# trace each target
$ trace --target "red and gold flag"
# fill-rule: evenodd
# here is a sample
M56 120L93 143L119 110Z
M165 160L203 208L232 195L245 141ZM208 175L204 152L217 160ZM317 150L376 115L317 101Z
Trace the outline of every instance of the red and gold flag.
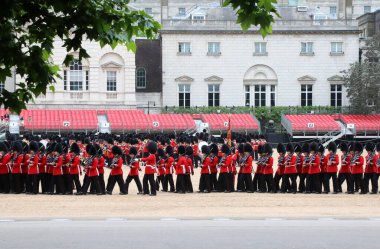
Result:
M232 137L231 122L231 115L229 115L228 118L228 125L227 138L228 144L231 148L232 144Z

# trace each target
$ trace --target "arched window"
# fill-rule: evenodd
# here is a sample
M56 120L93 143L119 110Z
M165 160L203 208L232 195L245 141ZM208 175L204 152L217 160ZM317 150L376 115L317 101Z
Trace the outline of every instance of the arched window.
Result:
M146 88L146 70L143 68L138 68L136 72L136 87L139 88Z

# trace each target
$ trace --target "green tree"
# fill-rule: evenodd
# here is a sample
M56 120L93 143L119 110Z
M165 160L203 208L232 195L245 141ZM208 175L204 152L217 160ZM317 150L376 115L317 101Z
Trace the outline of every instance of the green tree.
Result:
M380 65L379 61L380 55L380 33L368 41L364 49L362 62L353 63L348 70L344 71L344 85L347 89L347 96L349 99L354 112L361 113L366 113L370 111L380 111Z
M38 1L34 0L2 0L0 11L0 82L4 82L7 77L11 77L13 69L23 80L17 84L16 92L3 91L0 96L0 104L18 113L25 108L27 103L40 94L45 94L49 84L51 90L55 90L52 84L57 80L59 68L48 60L52 55L54 39L58 37L63 40L67 52L75 51L79 52L79 59L90 57L82 45L83 40L96 41L102 46L109 45L114 48L118 45L124 45L134 52L136 48L132 37L139 36L145 36L149 38L154 38L160 27L159 23L155 21L143 11L138 11L130 9L126 0L42 0ZM68 65L73 58L67 55L63 64Z
M244 31L248 30L252 26L258 26L262 36L266 36L267 34L272 32L272 24L274 21L274 17L279 15L274 5L278 2L275 0L225 0L223 4L225 6L232 6L237 14L237 21L241 26Z

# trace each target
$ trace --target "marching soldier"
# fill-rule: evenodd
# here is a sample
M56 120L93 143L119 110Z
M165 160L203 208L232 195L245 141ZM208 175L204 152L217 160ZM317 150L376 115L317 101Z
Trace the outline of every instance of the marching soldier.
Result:
M302 146L302 151L303 155L301 171L299 186L299 192L301 193L305 193L306 189L306 179L308 174L309 168L309 147L310 147L308 143L304 143Z
M95 147L92 145L87 145L86 150L88 154L88 159L87 157L84 163L84 165L85 173L87 177L84 180L83 185L81 191L76 193L76 195L86 195L89 188L91 184L95 186L96 193L97 195L101 195L98 179L99 174L98 169L98 159L96 155L97 153Z
M253 151L252 147L249 143L245 143L244 146L244 155L242 159L239 163L242 168L243 180L246 187L245 191L248 193L253 193L253 184L252 180L253 164L253 159L251 153L252 155Z
M52 194L57 193L55 194L63 195L64 193L63 170L62 172L63 158L62 153L63 149L61 144L57 143L54 148L53 154L51 159L48 163L52 168L52 175L50 185L50 189L49 193Z
M262 182L262 172L263 168L262 161L264 150L263 152L263 147L260 143L260 145L257 145L257 149L255 153L259 154L258 155L257 160L257 166L256 171L253 178L253 191L256 192L256 191L261 192L266 192L261 188L263 187Z
M77 143L72 143L70 147L71 157L69 164L69 171L71 180L71 187L74 182L75 188L77 193L80 192L80 191L82 187L79 179L80 175L82 175L81 163L79 155L80 155L80 149ZM74 188L70 187L68 194L73 194L73 189Z
M149 154L149 156L141 159L141 161L145 163L145 173L143 179L143 186L144 194L148 194L151 196L156 196L156 191L154 175L156 170L156 158L155 154L157 151L157 144L154 142L149 142L148 146L147 147Z
M199 185L199 192L202 193L207 193L211 192L211 187L210 178L211 172L210 168L211 160L209 156L210 151L209 146L205 145L204 144L201 148L202 153L201 157L202 161L201 166L201 173Z
M367 194L369 191L369 181L371 180L372 189L371 194L377 194L378 190L377 168L376 165L377 159L375 151L375 144L371 142L370 142L366 144L365 148L368 154L367 155L365 159L366 159L366 163L364 176L363 187L361 193L362 194Z
M236 161L239 167L239 169L237 177L237 190L238 192L242 192L245 191L245 187L244 182L242 171L243 168L239 165L240 160L243 158L244 154L244 145L245 144L241 143L238 145L238 149L236 153Z
M308 162L309 168L308 174L306 180L306 189L305 193L307 194L314 193L321 194L321 190L320 171L321 173L320 167L321 163L320 162L320 158L317 152L318 152L318 146L315 142L310 145L310 153Z
M127 191L125 190L125 186L123 178L123 173L122 166L123 162L122 157L122 152L121 148L117 146L113 146L111 150L114 157L108 167L112 169L111 170L108 180L106 190L106 194L111 195L116 182L118 183L120 191L119 195L126 195Z
M143 194L143 191L141 183L139 177L139 171L141 170L139 165L139 161L136 156L137 156L137 151L136 147L131 147L129 150L129 155L130 159L129 164L130 170L125 182L125 188L127 195L129 190L129 185L132 180L134 180L138 189L138 193L136 194Z
M348 145L345 143L341 143L340 145L340 149L342 153L341 158L341 165L338 176L338 192L342 193L342 185L346 180L347 189L348 191L349 187L350 169L351 156L348 150L349 150Z
M296 168L297 176L299 179L299 186L301 185L301 181L302 169L304 157L302 154L302 148L300 144L296 144L294 147L294 150L296 158ZM301 192L299 188L298 187L298 191Z
M278 158L278 165L274 178L274 193L278 193L280 190L280 181L282 178L284 173L285 167L284 162L285 164L285 159L286 151L285 147L283 144L279 143L277 146L277 151L279 155Z
M219 151L218 146L215 144L211 144L210 147L210 151L211 163L210 167L211 173L210 179L211 183L211 190L214 192L218 191L217 190L217 175L218 171L217 167L218 163L219 160L217 156Z
M23 161L21 167L21 192L27 192L27 188L28 176L29 158L30 157L29 152L29 147L28 143L24 142L22 142L23 150Z
M193 149L191 146L187 146L185 150L186 156L186 160L187 164L186 165L185 182L186 192L191 193L193 193L193 188L191 179L191 175L194 175L194 167L192 157L193 159Z
M183 194L186 192L185 177L186 172L187 160L186 155L185 157L186 150L184 146L180 145L179 147L178 145L178 158L177 162L175 166L176 176L177 174L176 187L176 193L180 193Z
M231 184L229 175L230 171L230 166L232 162L231 153L229 146L227 144L223 144L221 150L223 154L221 159L219 163L220 170L218 182L218 191L227 193L231 192Z
M296 157L294 154L294 148L291 144L287 144L286 148L287 154L285 157L285 161L284 165L285 167L283 176L282 181L281 189L281 193L292 192L290 193L296 194L297 190L297 184L296 180L297 178L296 161ZM290 182L291 180L291 184L290 186Z
M168 185L170 185L170 192L175 192L174 179L173 181L174 164L174 160L175 162L173 155L174 152L172 147L170 145L168 146L167 146L165 151L166 153L165 167L166 171L165 178L163 186L163 191L166 192L168 191Z
M320 176L319 176L321 188L322 186L324 190L324 192L326 192L325 185L324 187L324 182L327 165L325 162L325 149L323 145L321 144L319 144L317 153L320 159Z
M157 151L158 162L157 165L157 171L156 186L156 190L159 191L159 188L161 182L161 184L162 188L164 184L165 172L165 151L161 148L160 147Z
M12 192L16 194L20 194L22 190L21 187L21 167L23 160L22 147L23 149L21 142L17 141L16 140L13 144L12 149L12 158L10 162L9 163L11 167L12 179Z
M39 157L38 153L39 147L37 142L31 140L29 148L30 150L28 166L28 176L27 189L27 193L32 194L38 194L39 189L38 180L38 169Z
M359 190L360 189L354 189L354 186L357 186L358 188L362 187L363 171L364 159L362 155L361 155L363 151L363 146L358 142L357 141L354 145L354 154L351 160L350 169L351 167L350 185L349 183L350 190L349 188L348 194L353 194Z
M38 178L38 184L42 186L41 187L42 194L46 194L49 190L49 182L47 176L47 165L46 167L47 162L47 158L45 154L46 149L43 143L38 143L39 148L38 152L39 150L38 158L39 156L38 171L39 171Z
M274 188L273 169L273 163L274 161L272 155L273 151L271 146L268 142L263 145L263 158L264 158L262 163L263 165L263 182L264 186L263 189L266 189L268 193L272 193L274 192Z
M9 165L8 165L11 160L12 156L8 151L8 147L6 143L4 142L0 142L0 193L2 193L6 194L10 193L10 173L11 171Z
M339 157L336 153L337 149L335 142L330 142L327 147L329 152L329 154L323 159L325 160L324 165L326 165L326 169L324 181L324 193L327 194L330 192L330 180L332 177L333 183L333 194L337 194L339 189L338 184L338 180L337 176L339 161Z
M62 144L63 150L63 155L62 153L63 161L62 169L63 171L64 191L65 194L70 194L72 191L72 182L70 174L70 166L69 164L71 160L71 156L68 152L69 149L67 144L65 143Z

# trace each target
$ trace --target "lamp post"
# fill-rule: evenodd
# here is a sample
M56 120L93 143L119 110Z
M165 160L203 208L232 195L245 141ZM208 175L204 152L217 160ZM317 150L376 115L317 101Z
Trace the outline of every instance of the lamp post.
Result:
M148 101L148 114L150 114L150 103L153 103L153 107L155 107L155 101Z

